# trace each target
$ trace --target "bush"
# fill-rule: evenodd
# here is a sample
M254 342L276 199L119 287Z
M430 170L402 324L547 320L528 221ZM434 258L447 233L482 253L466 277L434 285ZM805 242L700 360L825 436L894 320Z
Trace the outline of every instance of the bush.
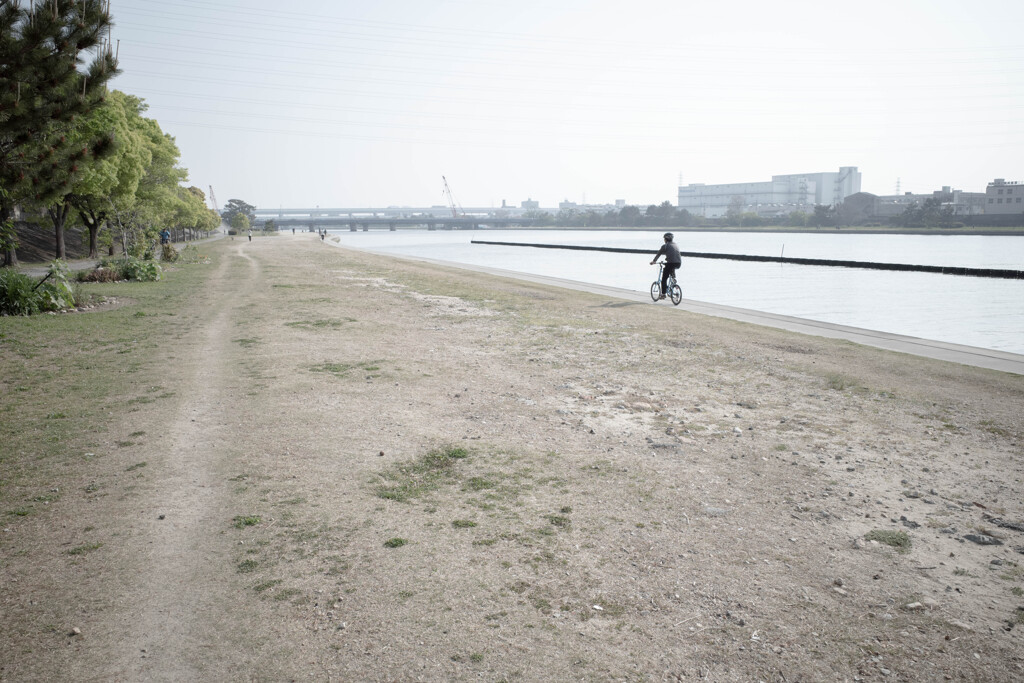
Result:
M173 262L178 260L179 254L173 245L174 244L167 243L162 245L162 250L161 257L164 262Z
M116 273L115 280L159 281L162 270L155 261L141 259L130 256L121 258L106 258L101 260L100 269L109 269Z
M83 282L115 282L121 279L120 274L116 269L105 267L99 267L91 271L80 271L77 276L78 281Z
M74 307L75 296L67 277L69 272L65 264L59 259L51 263L48 276L35 291L40 298L40 308L45 311L54 311Z
M9 315L30 315L45 311L56 311L75 306L76 295L67 279L68 270L62 261L56 260L51 264L49 272L45 279L39 283L29 276L9 270L0 271L0 314Z
M28 276L9 269L0 270L0 315L31 315L40 311L38 299L32 290L36 283Z

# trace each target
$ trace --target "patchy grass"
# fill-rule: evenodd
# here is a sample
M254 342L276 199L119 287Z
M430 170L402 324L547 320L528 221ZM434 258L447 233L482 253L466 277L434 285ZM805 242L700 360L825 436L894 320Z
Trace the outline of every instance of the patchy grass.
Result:
M261 520L260 516L253 516L235 516L232 520L232 524L234 527L239 529L260 524Z
M365 361L353 363L342 363L325 361L317 365L310 366L310 371L315 372L323 372L328 373L340 378L346 376L350 373L355 370L371 373L370 377L379 377L379 373L382 361L379 360L375 361Z
M380 474L385 481L377 486L375 493L379 497L400 502L407 502L415 498L419 498L436 489L444 482L454 480L456 463L469 458L470 454L467 449L457 446L446 446L429 452L416 460L398 464Z
M357 321L353 318L344 318L342 319L330 319L308 320L296 321L285 323L286 326L295 328L315 330L322 329L337 329L345 325Z
M869 541L875 541L892 547L902 553L909 552L912 544L909 535L905 532L901 531L881 530L876 529L865 534L864 538Z
M396 548L401 547L407 544L408 542L406 539L398 537L393 537L384 542L384 547L389 548Z
M451 522L451 525L455 528L460 529L476 527L477 523L470 520L456 519Z
M67 551L69 555L77 556L78 555L83 555L97 550L103 546L103 543L99 542L93 542L95 543L86 544L73 548Z

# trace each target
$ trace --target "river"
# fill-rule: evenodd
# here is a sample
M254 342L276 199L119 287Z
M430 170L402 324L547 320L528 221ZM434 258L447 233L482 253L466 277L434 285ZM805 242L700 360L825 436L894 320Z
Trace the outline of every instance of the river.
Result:
M923 273L685 258L678 276L685 298L921 338L1024 354L1024 280L1007 280ZM620 254L470 244L471 240L580 245L656 250L662 242L662 231L513 230L445 231L412 230L355 232L340 230L331 232L344 245L399 255L410 255L550 276L646 292L657 271L643 254ZM676 241L682 251L724 253L947 266L1024 270L1024 236L905 235L840 233L762 233L678 232Z

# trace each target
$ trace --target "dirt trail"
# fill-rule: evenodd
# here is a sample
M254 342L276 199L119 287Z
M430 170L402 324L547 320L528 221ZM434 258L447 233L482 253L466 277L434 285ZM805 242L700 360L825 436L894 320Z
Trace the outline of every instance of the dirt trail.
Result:
M1024 384L1020 378L689 314L664 316L659 307L330 248L310 234L220 243L216 270L179 315L180 336L167 342L170 372L160 401L138 407L110 435L165 434L136 470L142 446L125 447L107 472L108 488L122 487L125 495L87 498L74 525L101 524L107 541L49 587L50 610L61 623L81 625L81 635L51 634L57 653L49 660L10 658L7 671L76 680L766 680L1020 680L1024 533L990 520L1024 521L1021 499ZM966 539L980 530L1002 545L981 545Z

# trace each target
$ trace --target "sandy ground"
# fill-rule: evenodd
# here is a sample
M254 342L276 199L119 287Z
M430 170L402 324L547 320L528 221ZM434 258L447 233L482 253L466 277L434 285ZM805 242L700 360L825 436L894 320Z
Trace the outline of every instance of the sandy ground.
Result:
M331 248L311 234L218 243L209 283L179 315L187 324L168 356L175 369L160 399L109 419L110 456L83 463L75 495L61 498L46 517L4 518L0 596L0 680L675 681L1016 681L1024 678L1024 465L1024 378L707 317L516 281ZM100 547L70 558L66 547L85 536ZM140 431L164 438L119 449Z

